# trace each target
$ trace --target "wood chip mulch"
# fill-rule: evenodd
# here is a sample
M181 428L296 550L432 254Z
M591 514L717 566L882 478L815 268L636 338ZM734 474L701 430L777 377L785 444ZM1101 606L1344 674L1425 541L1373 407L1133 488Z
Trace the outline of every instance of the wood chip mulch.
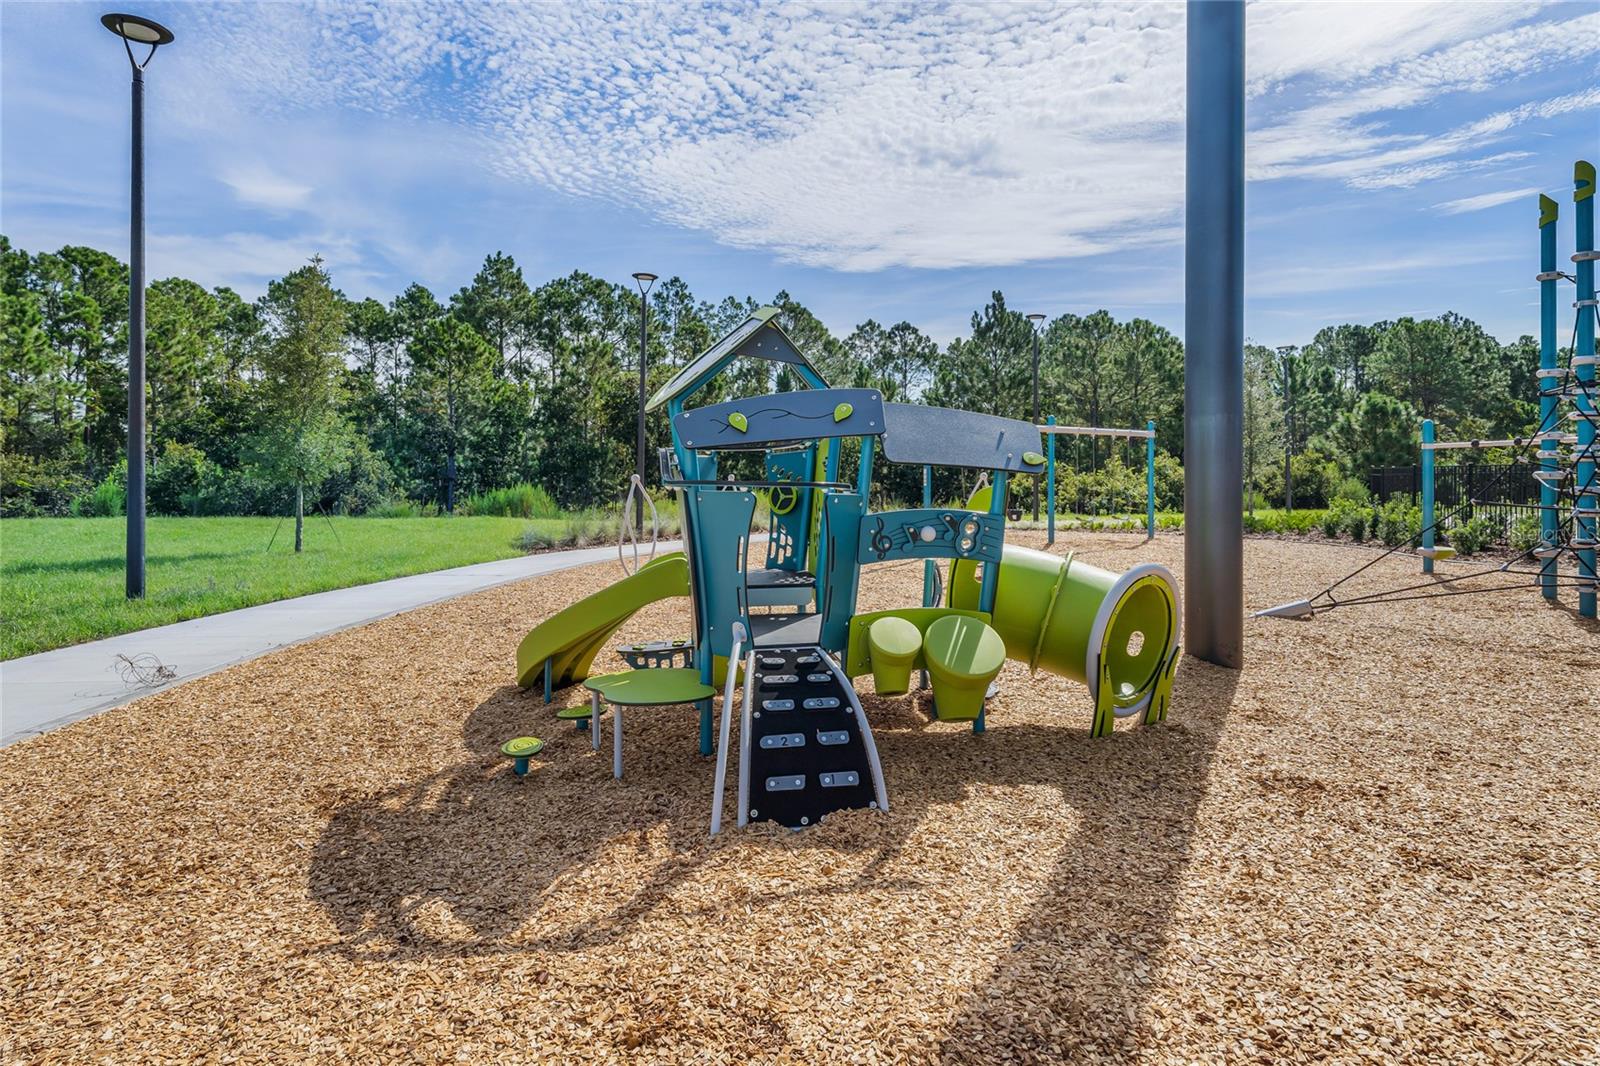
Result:
M713 762L696 756L693 711L663 708L629 715L626 780L611 781L609 754L510 683L515 644L532 623L620 576L612 563L504 586L332 635L173 688L0 752L1 1059L6 1062L602 1061L789 1062L1585 1062L1600 1052L1600 628L1526 591L1333 612L1309 622L1249 620L1243 673L1184 661L1169 724L1090 740L1088 698L1078 685L1008 663L986 736L929 720L912 698L867 700L894 805L890 815L848 811L800 834L763 826L706 838ZM1373 556L1369 548L1271 540L1247 541L1247 608L1304 597ZM1182 537L1071 534L1058 546L1114 570L1151 558L1182 572ZM859 609L914 603L921 566L869 568ZM614 643L688 636L686 600L652 605L617 633ZM530 732L549 744L519 782L497 745ZM1414 557L1386 559L1354 584L1371 589L1418 580Z

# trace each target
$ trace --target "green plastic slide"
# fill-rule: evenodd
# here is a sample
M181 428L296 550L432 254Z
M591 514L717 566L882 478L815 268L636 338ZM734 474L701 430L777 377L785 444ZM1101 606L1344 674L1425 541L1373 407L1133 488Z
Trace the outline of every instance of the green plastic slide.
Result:
M689 595L688 563L682 551L661 555L632 575L568 607L536 626L521 642L517 651L517 683L524 689L540 683L546 661L552 666L552 689L565 687L586 679L594 659L614 632L640 609L661 599Z

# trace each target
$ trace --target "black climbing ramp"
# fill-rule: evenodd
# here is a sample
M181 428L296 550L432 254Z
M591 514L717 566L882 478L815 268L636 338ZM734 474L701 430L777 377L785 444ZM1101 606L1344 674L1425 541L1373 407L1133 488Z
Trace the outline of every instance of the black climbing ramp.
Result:
M820 646L778 647L755 651L752 695L745 709L740 772L740 795L750 821L771 820L792 828L808 827L835 810L887 806L875 745L853 688Z

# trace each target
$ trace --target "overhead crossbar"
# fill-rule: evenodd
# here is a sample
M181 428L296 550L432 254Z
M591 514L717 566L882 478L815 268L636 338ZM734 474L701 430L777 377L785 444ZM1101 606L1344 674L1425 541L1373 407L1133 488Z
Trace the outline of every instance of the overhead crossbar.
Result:
M1040 432L1045 434L1153 439L1156 433L1150 429L1128 429L1101 427L1083 427L1046 424L1037 426Z
M1433 451L1467 449L1481 449L1511 447L1521 447L1532 443L1533 438L1514 438L1503 440L1442 441L1424 442L1420 445L1422 451Z

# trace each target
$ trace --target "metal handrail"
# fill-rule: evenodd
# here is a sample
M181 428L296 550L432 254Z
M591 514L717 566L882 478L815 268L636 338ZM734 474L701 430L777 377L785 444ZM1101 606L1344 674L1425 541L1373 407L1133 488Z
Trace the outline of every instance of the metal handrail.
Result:
M715 836L720 832L725 789L733 698L742 647L748 635L743 623L735 621L732 627L733 641L728 659L728 668L723 698L711 814L710 835Z

